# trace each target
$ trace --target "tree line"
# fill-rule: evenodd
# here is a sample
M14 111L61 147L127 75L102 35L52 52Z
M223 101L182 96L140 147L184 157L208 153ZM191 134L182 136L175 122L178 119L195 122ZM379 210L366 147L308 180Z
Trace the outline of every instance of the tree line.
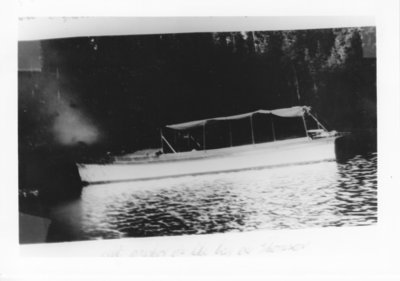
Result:
M269 109L299 105L310 105L324 124L339 131L356 131L363 130L376 131L376 83L375 28L371 27L307 30L172 34L129 36L85 37L41 41L42 72L34 74L21 73L19 77L19 114L20 146L54 145L55 141L51 134L52 120L65 109L82 113L101 134L97 142L89 144L76 139L76 143L92 148L120 153L159 145L158 129L165 125L199 119L241 113L258 109ZM43 110L44 103L51 103L53 110ZM65 101L58 109L56 101L61 97Z

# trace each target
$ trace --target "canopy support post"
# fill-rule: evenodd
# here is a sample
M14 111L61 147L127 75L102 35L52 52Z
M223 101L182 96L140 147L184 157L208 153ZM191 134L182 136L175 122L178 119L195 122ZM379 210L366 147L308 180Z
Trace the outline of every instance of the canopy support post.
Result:
M273 121L273 117L271 114L271 124L272 132L273 140L276 141L276 138L274 125Z
M206 134L205 134L206 132L205 127L206 123L204 123L203 126L203 149L205 153L206 151Z
M164 149L163 138L162 128L160 128L160 134L161 148L162 153L164 153Z
M177 153L173 147L172 146L162 134L161 136L162 142L163 140L174 153Z
M250 115L250 119L251 131L252 143L255 144L254 132L253 123L253 115Z
M230 143L230 147L234 146L233 145L232 137L232 133L231 122L229 122L229 129Z
M304 113L304 111L302 117L302 118L305 131L306 137L308 137L308 131L305 118Z
M314 115L309 112L307 113L316 121L317 125L321 127L326 131L328 131L317 119Z

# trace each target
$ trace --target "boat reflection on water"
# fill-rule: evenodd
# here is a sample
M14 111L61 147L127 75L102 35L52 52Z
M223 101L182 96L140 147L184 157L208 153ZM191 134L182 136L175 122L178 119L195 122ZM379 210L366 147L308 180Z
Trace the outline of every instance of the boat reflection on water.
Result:
M58 241L176 235L247 231L258 229L291 229L313 227L344 226L361 226L376 223L377 219L377 153L370 153L365 155L358 155L342 163L330 161L280 168L251 170L155 180L96 185L90 185L84 188L80 199L72 202L54 207L50 213L53 221L48 241Z

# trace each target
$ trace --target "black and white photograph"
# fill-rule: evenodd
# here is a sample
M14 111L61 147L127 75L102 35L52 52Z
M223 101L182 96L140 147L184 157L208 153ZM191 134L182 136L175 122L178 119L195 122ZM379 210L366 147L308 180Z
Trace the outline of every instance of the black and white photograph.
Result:
M13 280L363 280L397 280L400 275L398 263L400 225L398 220L400 175L398 170L400 123L399 3L395 0L349 0L213 1L151 0L147 1L67 0L20 0L3 6L0 50L2 89L0 106L2 187L0 197L0 280Z
M214 234L253 233L275 230L360 227L375 225L378 221L377 186L377 109L376 26L332 27L328 28L269 30L244 30L123 35L60 37L18 41L18 48L19 243L24 244L131 238L149 238L167 236L209 236Z

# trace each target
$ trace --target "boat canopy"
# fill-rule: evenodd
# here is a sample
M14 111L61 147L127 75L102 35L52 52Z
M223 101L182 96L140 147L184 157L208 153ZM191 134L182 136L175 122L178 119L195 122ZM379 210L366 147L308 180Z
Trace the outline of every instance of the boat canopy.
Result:
M262 109L246 113L235 115L223 117L218 117L200 120L193 121L165 126L171 129L180 130L184 130L191 129L203 126L207 123L211 121L225 121L242 119L250 117L256 114L270 114L275 115L281 117L302 117L305 112L309 112L311 108L308 106L293 106L295 107L277 109L271 110L264 110Z

